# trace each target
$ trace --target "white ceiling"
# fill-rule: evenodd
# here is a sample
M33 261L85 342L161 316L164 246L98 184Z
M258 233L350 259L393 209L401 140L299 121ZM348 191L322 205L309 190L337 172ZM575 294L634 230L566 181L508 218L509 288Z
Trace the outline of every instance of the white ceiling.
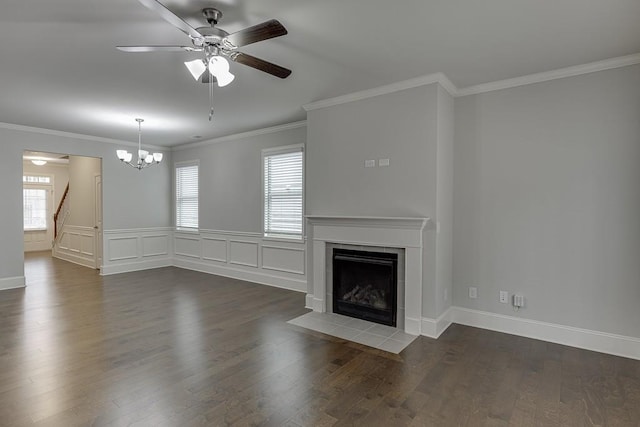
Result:
M302 104L437 72L444 72L458 88L621 56L640 52L640 0L399 0L395 2L374 0L167 0L163 3L193 25L201 26L200 11L205 6L216 6L225 13L219 25L230 33L275 17L289 30L289 35L248 46L241 50L294 70L285 81L239 64L230 64L237 79L230 85L216 90L214 121L208 122L208 86L194 82L182 62L199 57L197 53L126 53L116 50L115 45L160 44L189 44L188 37L135 0L3 0L0 4L0 122L16 124L137 142L137 117L143 117L143 143L170 146L194 141L196 134L206 139L305 119Z

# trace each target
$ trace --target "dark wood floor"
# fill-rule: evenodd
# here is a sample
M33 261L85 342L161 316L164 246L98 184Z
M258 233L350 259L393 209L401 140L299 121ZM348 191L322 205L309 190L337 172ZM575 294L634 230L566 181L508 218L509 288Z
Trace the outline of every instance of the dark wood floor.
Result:
M95 271L50 258L45 254L34 254L26 258L27 288L0 292L0 426L141 425L145 426L238 425L306 426L355 425L378 426L502 426L588 426L592 425L635 426L640 421L640 362L453 324L438 341L420 337L398 356L286 324L287 320L305 313L303 294L170 267L101 278Z

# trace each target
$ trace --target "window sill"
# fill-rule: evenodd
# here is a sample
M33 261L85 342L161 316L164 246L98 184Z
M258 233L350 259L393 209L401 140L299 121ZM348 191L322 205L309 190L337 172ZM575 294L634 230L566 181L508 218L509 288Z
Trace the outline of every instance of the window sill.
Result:
M47 231L47 229L45 228L34 228L32 229L24 229L24 232L38 232Z
M189 228L177 227L176 226L175 231L179 233L192 234L199 234L199 229L197 228Z
M285 242L300 243L304 243L306 239L305 238L304 236L294 236L274 235L264 234L263 236L263 240L266 241L276 241Z

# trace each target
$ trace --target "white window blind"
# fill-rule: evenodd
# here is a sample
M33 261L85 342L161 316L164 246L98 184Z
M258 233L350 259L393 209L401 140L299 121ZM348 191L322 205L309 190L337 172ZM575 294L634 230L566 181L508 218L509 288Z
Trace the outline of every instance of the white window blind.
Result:
M303 231L303 223L304 159L302 146L263 151L264 195L264 233L268 236L275 236L301 238Z
M198 182L199 178L198 171L198 164L191 163L189 164L180 164L176 165L175 173L176 177L176 227L181 228L198 228L198 201L199 193Z
M47 189L33 189L23 188L23 196L24 226L24 230L47 230Z

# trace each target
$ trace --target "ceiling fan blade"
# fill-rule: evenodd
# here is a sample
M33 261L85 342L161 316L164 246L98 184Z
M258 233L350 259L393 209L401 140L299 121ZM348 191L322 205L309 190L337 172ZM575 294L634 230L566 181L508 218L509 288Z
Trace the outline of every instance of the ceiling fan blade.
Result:
M154 46L117 46L117 49L124 52L131 52L135 53L144 52L188 52L199 51L202 49L197 49L193 47L189 46L183 46L158 45Z
M163 5L159 2L155 0L139 0L144 6L156 12L164 19L168 22L182 31L186 34L193 38L201 38L202 36L199 32L182 19L176 15Z
M287 77L291 74L291 70L285 68L250 55L240 52L236 52L229 58L234 61L251 67L270 74L283 79Z
M235 47L242 47L257 42L285 35L288 33L286 29L279 21L273 19L231 34L223 39Z

